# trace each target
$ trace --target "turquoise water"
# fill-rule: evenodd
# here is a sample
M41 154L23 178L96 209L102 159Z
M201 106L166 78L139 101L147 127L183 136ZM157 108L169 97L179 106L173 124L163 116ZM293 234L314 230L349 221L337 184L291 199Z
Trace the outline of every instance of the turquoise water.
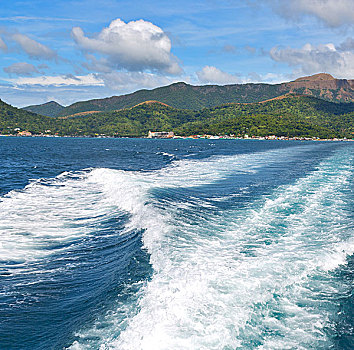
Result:
M353 149L352 143L281 141L97 139L44 138L0 138L0 349L224 349L354 349L353 326Z

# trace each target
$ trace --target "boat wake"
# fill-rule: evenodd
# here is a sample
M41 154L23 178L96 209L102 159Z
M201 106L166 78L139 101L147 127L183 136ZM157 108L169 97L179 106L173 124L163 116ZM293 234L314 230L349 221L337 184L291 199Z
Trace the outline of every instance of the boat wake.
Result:
M22 191L10 192L0 203L0 229L7 233L1 237L1 259L6 268L1 272L7 277L26 274L33 277L7 285L7 298L21 285L26 292L25 281L33 283L34 273L39 284L39 276L56 279L57 274L66 276L65 280L74 292L77 319L84 308L91 314L80 321L74 319L64 345L69 349L155 349L287 349L330 348L334 344L336 324L341 313L337 295L347 295L349 286L335 273L354 252L351 184L353 175L353 159L348 149L339 149L308 171L291 180L282 171L283 164L300 164L298 160L309 149L305 146L236 156L220 156L202 160L179 160L160 170L142 173L101 168L64 174L54 179L33 182ZM70 274L80 283L74 287L75 281L67 281ZM55 282L59 286L64 282L58 278Z

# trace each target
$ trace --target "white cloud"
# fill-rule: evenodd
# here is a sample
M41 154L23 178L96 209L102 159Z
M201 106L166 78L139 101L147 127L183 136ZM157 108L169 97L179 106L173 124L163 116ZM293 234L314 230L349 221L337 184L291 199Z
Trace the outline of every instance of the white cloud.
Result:
M72 30L72 36L76 43L83 51L88 52L96 53L104 56L103 61L105 66L111 69L124 69L135 72L147 70L175 75L180 74L182 70L176 59L171 52L171 41L161 28L149 22L143 20L133 21L126 23L119 19L115 19L108 27L103 29L96 37L87 37L80 27L74 27Z
M88 100L96 98L101 98L113 94L103 86L96 86L98 85L88 86L62 85L58 86L52 85L45 86L37 85L15 85L8 82L5 84L0 84L0 95L2 100L15 106L21 107L35 104L39 104L54 100L63 105L68 105L78 101Z
M231 84L240 83L240 81L239 77L233 74L230 74L223 71L213 66L205 66L201 71L197 71L196 73L198 78L201 83L216 84Z
M28 77L22 77L14 79L4 79L2 80L10 82L16 86L32 85L47 86L57 86L55 87L64 86L104 86L103 80L98 77L94 74L89 74L84 76L74 76L70 75L62 76L50 76Z
M178 80L168 78L160 75L148 73L140 72L121 72L113 71L115 72L98 74L98 77L102 79L107 87L114 91L118 91L123 92L141 90L139 89L148 88L148 89L155 88L161 86L170 84Z
M32 75L34 73L39 73L38 69L33 65L25 62L19 62L3 68L3 71L11 75L11 74L28 76Z
M283 82L287 82L291 78L290 76L286 74L276 73L269 72L264 74L259 74L255 72L249 72L247 76L242 78L242 83L261 83L278 84Z
M102 57L98 59L92 54L86 54L85 56L88 62L83 63L82 66L89 70L89 71L93 71L103 73L108 73L112 72L111 64L107 58Z
M336 48L339 50L342 51L354 51L354 39L352 38L348 38Z
M6 44L0 36L0 50L6 51L7 49L7 45Z
M133 92L145 88L149 89L177 82L174 78L167 78L158 74L135 72L112 72L109 74L91 74L84 76L80 75L74 76L70 74L63 76L33 77L12 79L0 79L0 96L7 102L17 106L24 106L43 103L49 101L54 100L63 105L68 105L75 102L114 95L119 95ZM189 77L183 77L184 81L189 82ZM7 84L1 84L1 80L5 82ZM178 81L182 80L179 77Z
M16 33L16 34L11 35L11 39L18 43L21 47L27 54L30 58L39 59L54 60L58 58L57 53L48 47L32 39L25 35L20 33Z
M268 0L273 8L282 16L289 19L298 19L305 15L314 16L329 26L334 27L338 27L342 25L354 25L354 0Z
M301 48L293 48L289 47L285 48L281 48L275 47L271 49L270 54L271 58L276 61L285 63L295 68L294 74L310 74L322 72L326 72L332 74L338 78L347 78L352 79L354 76L354 52L338 50L334 44L330 43L323 45L314 46L308 43Z

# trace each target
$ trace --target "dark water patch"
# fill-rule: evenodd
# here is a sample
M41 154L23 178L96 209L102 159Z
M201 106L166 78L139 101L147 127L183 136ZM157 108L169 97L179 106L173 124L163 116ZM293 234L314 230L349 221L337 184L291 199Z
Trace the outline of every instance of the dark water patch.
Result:
M131 171L149 171L159 169L178 159L203 159L217 155L248 154L262 150L280 149L307 144L303 142L276 142L268 141L260 142L249 140L218 140L214 141L206 140L160 140L138 139L100 139L78 138L24 138L9 137L0 139L0 195L15 189L20 189L28 184L28 179L45 178L52 178L65 171L76 171L88 168L97 168L101 167Z
M270 158L262 163L250 165L249 169L239 170L232 171L223 178L212 182L196 186L180 187L176 188L166 187L153 189L152 194L161 209L170 204L177 207L176 203L184 203L190 205L195 214L207 217L219 213L223 215L223 211L237 208L241 209L246 207L261 197L270 194L275 188L293 183L294 181L305 177L312 172L316 170L319 164L325 159L329 158L336 151L337 146L332 147L316 148L302 148L300 153L293 148L289 152L289 156L284 158L277 159L277 157ZM180 206L181 217L184 211L190 211L190 208ZM294 207L290 207L289 212L297 209Z
M338 308L334 319L332 323L331 335L333 339L335 349L341 349L349 350L354 348L354 322L353 324L354 316L354 255L347 258L347 264L340 266L336 271L336 276L343 289L342 293L337 297Z

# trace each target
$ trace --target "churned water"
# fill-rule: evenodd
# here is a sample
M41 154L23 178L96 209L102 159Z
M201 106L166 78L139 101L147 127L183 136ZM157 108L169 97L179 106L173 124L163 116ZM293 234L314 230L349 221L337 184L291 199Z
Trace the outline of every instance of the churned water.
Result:
M354 265L353 144L349 142L311 142L287 141L97 139L40 138L2 138L0 144L0 349L96 349L143 350L222 349L354 349L353 277Z

